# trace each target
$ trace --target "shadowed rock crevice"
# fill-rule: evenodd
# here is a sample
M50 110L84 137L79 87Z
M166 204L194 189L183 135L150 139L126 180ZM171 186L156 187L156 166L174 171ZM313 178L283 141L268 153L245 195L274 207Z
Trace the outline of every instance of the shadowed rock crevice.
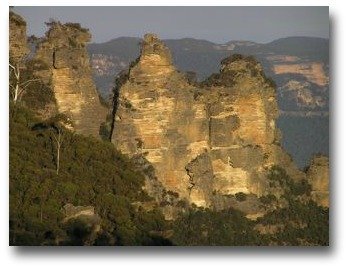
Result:
M106 135L107 136L109 141L111 141L115 126L115 118L117 110L119 106L119 102L120 88L127 80L129 76L128 72L122 72L116 77L115 81L115 85L113 89L113 92L112 105L111 109L107 115L105 126L107 132Z

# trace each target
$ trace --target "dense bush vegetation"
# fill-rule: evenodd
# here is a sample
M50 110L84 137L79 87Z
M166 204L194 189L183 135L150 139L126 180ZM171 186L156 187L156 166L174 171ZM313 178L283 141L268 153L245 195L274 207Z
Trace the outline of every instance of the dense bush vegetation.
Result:
M176 220L169 222L164 220L162 213L156 207L149 211L139 208L135 209L132 203L149 201L150 197L143 191L144 177L136 169L129 159L117 152L111 143L75 134L65 129L61 150L60 171L56 174L56 151L52 133L47 129L38 130L34 126L41 122L26 108L18 104L10 107L10 245L76 245L85 244L90 237L92 231L90 227L77 220L68 225L63 224L64 214L63 206L70 202L76 206L93 206L101 219L101 231L89 243L96 245L273 245L329 245L329 211L306 199L310 191L310 186L304 181L294 182L280 167L274 167L270 170L269 177L270 184L283 189L282 198L287 201L287 206L281 206L255 221L248 220L243 213L234 209L218 211L193 207L189 209L185 208ZM277 202L274 194L259 198L264 206ZM263 233L256 227L262 225L262 228L275 227L281 230L275 233ZM247 198L244 193L235 195L241 203Z
M273 166L270 171L268 178L271 182L271 183L278 184L284 192L282 198L286 201L287 205L270 212L258 220L257 222L267 226L271 225L280 228L280 231L270 237L271 244L284 245L329 245L329 209L318 206L317 204L310 200L309 196L311 191L311 187L305 180L297 181L292 180L285 171L285 170L277 166ZM276 198L272 195L269 195L262 198L262 202L265 204L269 204L275 201Z
M220 211L197 209L191 209L176 220L173 227L174 231L173 240L175 244L189 246L198 246L202 245L217 246L232 245L230 246L251 245L258 245L267 244L267 241L262 241L258 232L253 229L254 223L246 218L243 213L237 210L231 209Z
M61 239L69 241L69 233L62 224L64 214L62 209L65 204L70 203L83 206L90 205L94 206L96 211L102 218L102 232L95 243L104 244L129 245L151 244L154 238L158 244L158 238L150 235L150 231L161 231L164 221L162 214L155 210L151 212L140 211L136 214L131 202L148 200L149 198L141 188L144 182L144 177L136 171L129 159L118 153L110 143L99 141L94 138L77 135L66 130L64 132L64 138L61 149L60 172L56 175L56 155L54 142L50 130L38 131L32 129L39 121L29 110L17 104L16 107L10 107L10 243L14 245L37 245L54 243Z
M266 226L275 226L280 228L280 231L274 234L266 236L271 244L280 245L290 245L294 246L299 245L316 245L329 246L329 210L318 206L314 202L310 201L307 203L291 200L288 207L276 209L257 221L259 223Z

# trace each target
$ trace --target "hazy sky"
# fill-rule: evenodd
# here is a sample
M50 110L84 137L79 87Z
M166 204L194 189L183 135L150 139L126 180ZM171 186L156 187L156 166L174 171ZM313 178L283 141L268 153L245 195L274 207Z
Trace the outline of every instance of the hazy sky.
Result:
M93 36L92 41L97 42L103 42L121 36L128 36L141 37L148 32L157 33L162 39L191 37L200 39L204 39L218 43L222 43L232 40L247 40L259 42L269 42L278 38L290 36L311 36L329 38L329 7L324 7L17 7L13 10L23 16L28 24L28 35L34 34L41 37L47 29L43 23L51 18L65 22L79 22L84 27L89 28Z

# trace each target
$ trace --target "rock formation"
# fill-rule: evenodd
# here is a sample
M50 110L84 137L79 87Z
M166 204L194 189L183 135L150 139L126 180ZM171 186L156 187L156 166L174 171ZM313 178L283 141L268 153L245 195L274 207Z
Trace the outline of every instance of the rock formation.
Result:
M276 165L284 168L291 178L298 180L305 178L305 174L297 169L290 157L280 146L281 135L276 126L278 114L275 87L272 81L265 76L262 66L254 58L237 55L230 56L221 62L220 72L212 75L202 83L198 83L174 67L169 49L154 34L146 34L142 43L140 57L131 64L128 72L121 75L115 91L113 111L108 116L109 137L119 150L128 155L139 159L143 158L154 167L154 175L162 185L153 185L149 182L146 187L153 192L165 190L202 207L225 207L228 202L226 198L242 193L258 197L272 193L267 177L268 169ZM74 130L81 134L99 136L101 124L105 121L107 111L101 104L93 81L86 44L90 39L90 33L78 24L52 22L46 36L38 44L34 62L40 63L40 68L36 68L36 73L44 82L52 87L56 101L58 112L66 114L71 120ZM321 205L328 206L328 162L320 158L314 160L306 175L313 186L312 198ZM16 14L10 13L10 59L21 60L28 52L25 21Z
M9 51L10 61L14 62L15 63L19 62L29 53L29 49L27 43L26 27L26 23L21 16L18 15L10 11L9 16Z
M304 174L298 170L289 157L279 145L280 136L275 123L278 115L275 88L271 81L265 77L261 65L252 58L239 55L232 56L222 61L220 73L214 74L201 84L191 84L184 74L176 70L172 63L171 55L168 49L155 35L148 34L144 37L139 58L132 63L128 73L123 76L121 85L118 89L114 112L114 126L111 140L122 152L131 156L143 156L153 165L157 177L166 189L178 193L182 197L199 206L208 207L213 206L217 196L229 196L240 192L259 196L270 192L266 176L268 168L274 165L282 166L295 180L304 178Z
M105 120L106 110L100 103L97 91L92 76L89 58L86 48L86 43L90 41L91 36L87 29L82 28L79 24L70 23L62 24L58 22L54 22L47 24L51 27L47 32L45 37L38 45L35 59L42 63L47 68L41 68L38 74L45 82L50 84L53 89L59 112L67 115L73 124L73 129L79 133L98 137L101 123Z
M313 158L307 172L307 176L308 180L312 187L311 198L320 205L325 207L329 207L329 161L328 157L323 156L319 155L314 157Z
M328 85L329 80L325 72L323 63L316 62L300 63L297 62L301 60L297 57L292 56L276 56L278 57L272 56L267 58L273 62L274 62L273 69L274 74L285 74L289 73L294 74L298 74L302 75L307 78L307 80L319 86L324 87Z
M276 79L279 89L279 99L282 104L282 109L285 110L293 109L298 110L312 110L316 111L321 110L328 110L329 98L329 72L328 63L319 60L321 56L318 56L318 60L315 60L308 58L286 55L273 55L265 57L270 64L270 68L269 73Z
M63 207L65 216L62 223L68 228L72 229L73 234L78 233L77 237L83 241L83 245L93 245L93 243L96 238L98 233L101 229L101 219L99 215L95 211L93 206L75 206L69 203Z

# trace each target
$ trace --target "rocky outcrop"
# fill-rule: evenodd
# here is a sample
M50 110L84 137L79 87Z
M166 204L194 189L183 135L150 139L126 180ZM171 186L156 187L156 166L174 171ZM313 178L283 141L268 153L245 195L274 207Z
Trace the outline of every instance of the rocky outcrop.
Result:
M285 55L273 55L269 56L265 56L270 65L269 73L276 79L278 86L278 97L283 110L305 110L309 111L328 110L329 100L329 65L324 61L316 60L310 58Z
M79 24L70 23L64 24L57 22L52 22L47 25L51 27L47 32L45 37L38 45L35 59L42 63L48 68L42 68L37 73L46 83L50 84L53 89L59 112L66 114L73 124L73 130L79 133L99 137L100 125L105 119L107 109L100 104L98 94L92 76L89 58L86 48L86 43L90 41L91 36L87 29L82 28Z
M300 81L302 82L295 80L290 80L282 86L280 88L282 97L287 94L288 95L293 97L298 105L298 107L309 108L313 109L318 108L324 108L327 103L324 97L320 95L315 95L311 89L311 85L309 82L305 81L306 82Z
M93 222L95 221L99 221L100 219L98 215L94 213L94 207L90 206L75 206L69 203L64 206L65 217L63 221L65 222L70 220L78 218L83 217L91 218Z
M232 56L222 61L220 73L213 75L201 84L190 84L185 75L176 70L172 63L171 55L167 47L154 35L149 34L144 37L139 58L133 63L117 91L118 99L114 120L114 128L110 139L122 152L131 156L142 155L153 165L157 177L166 189L178 193L182 197L199 206L208 207L214 206L215 195L233 195L240 192L260 196L270 191L267 179L268 168L275 165L281 166L295 179L302 179L305 175L297 169L290 157L279 145L280 135L275 123L278 113L274 83L264 75L261 65L252 58L239 55Z
M284 63L274 64L273 69L274 73L278 75L281 74L298 74L302 75L308 79L308 81L309 81L317 85L322 87L327 86L328 82L328 78L325 73L323 63L317 62L311 62L307 63Z
M10 12L9 15L9 51L10 61L12 61L12 63L17 63L23 60L23 59L29 52L29 50L27 42L26 27L26 23L22 17L17 14L13 13L15 12Z
M279 108L285 111L309 111L328 110L329 102L329 64L328 60L329 50L329 43L327 39L305 37L301 38L294 37L290 38L280 39L267 44L261 44L245 41L234 41L223 44L216 44L203 40L197 40L191 38L164 40L173 53L174 64L181 70L194 70L199 80L203 79L213 72L217 72L220 66L218 62L232 53L239 53L255 55L262 64L266 74L276 81L278 87L277 96ZM96 82L100 90L106 98L112 92L114 75L124 69L138 54L138 38L123 37L99 44L91 44L88 49L90 53ZM293 83L307 84L305 88L297 86Z
M92 245L97 236L97 235L101 228L101 219L99 215L94 211L94 206L75 206L69 203L63 207L65 216L63 220L63 224L67 226L68 232L70 231L70 239L78 239L80 243L83 243L83 245ZM75 234L78 238L73 238Z
M329 207L329 161L328 157L319 155L314 157L313 158L307 172L307 178L312 187L312 191L311 194L312 200L316 202L320 205L324 207Z

